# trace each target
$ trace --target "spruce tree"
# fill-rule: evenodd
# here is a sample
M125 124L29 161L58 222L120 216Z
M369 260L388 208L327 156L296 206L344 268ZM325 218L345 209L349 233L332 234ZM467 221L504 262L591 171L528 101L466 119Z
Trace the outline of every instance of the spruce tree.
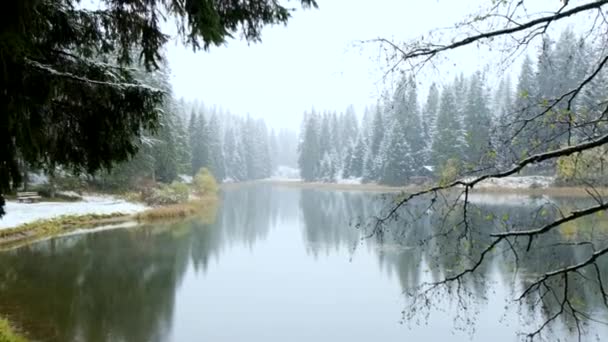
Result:
M466 133L467 147L465 154L464 159L470 163L472 168L488 162L487 154L490 144L490 133L491 119L486 98L487 98L484 88L483 77L480 72L475 72L469 79L468 93L466 99L464 113L464 121Z
M191 140L193 145L191 146L192 152L192 175L195 175L202 167L206 167L209 165L208 142L208 129L206 121L204 116L202 113L197 115L194 122L193 133Z
M279 161L279 159L280 155L281 155L277 136L274 129L271 129L269 139L269 144L271 169L273 173L277 168Z
M447 87L442 91L437 121L437 130L435 139L433 140L432 151L432 160L434 165L439 169L444 166L449 159L454 159L461 160L465 148L464 135L458 115L456 101L452 87Z
M381 179L381 183L393 186L398 186L407 184L409 178L413 173L413 168L416 164L405 135L405 127L403 127L401 122L395 121L391 128L389 133L387 136L388 144L386 162Z
M301 141L299 148L299 154L298 163L302 178L307 181L315 181L318 174L321 156L319 142L319 126L318 117L314 111L309 115L305 117L304 126Z
M493 133L491 137L492 144L496 157L496 167L500 169L511 166L514 158L510 141L509 119L513 110L513 96L511 87L511 81L509 77L502 79L494 97L494 112L492 128Z
M256 128L254 138L254 146L255 148L254 152L256 169L255 174L255 179L262 179L270 177L272 170L269 141L269 136L266 124L263 119L258 119L256 123Z
M404 131L399 135L406 139L406 143L414 154L418 160L424 160L424 154L425 145L424 136L424 132L420 116L417 94L416 84L413 78L406 79L404 76L396 92L394 98L395 118L399 125ZM385 129L391 129L390 125ZM420 168L422 165L418 165Z
M170 37L162 28L164 19L178 24L177 37L195 50L225 43L227 39L241 34L248 42L260 41L263 27L270 24L286 24L293 10L275 1L263 0L252 2L219 0L202 2L171 0L99 0L92 9L77 0L54 0L50 1L6 1L2 3L3 20L0 30L0 60L3 72L0 82L0 112L3 120L0 128L0 217L4 214L4 200L2 195L17 188L21 182L21 165L32 164L52 172L59 165L65 170L92 174L102 169L109 170L115 163L125 161L137 154L142 136L159 128L161 117L160 107L170 95L160 89L144 85L134 77L133 68L140 60L148 71L158 69L162 63L162 49ZM316 6L315 0L302 0L302 7ZM133 59L132 50L137 50L137 58Z
M365 155L367 148L363 135L360 133L356 144L352 151L353 151L351 159L350 174L353 178L354 177L358 178L363 176L363 172Z
M424 154L422 159L424 163L429 163L431 158L431 149L437 128L436 125L440 99L439 89L434 82L430 87L424 107L422 115L422 123L425 143Z
M175 123L173 115L171 112L165 111L161 119L161 127L155 137L152 146L151 156L154 161L154 170L153 177L156 180L167 183L171 182L177 178L178 172L179 160Z
M379 179L381 165L379 164L380 160L379 156L382 143L384 139L385 128L383 122L384 115L381 106L377 104L374 114L371 129L370 143L366 152L363 173L363 179L367 182L377 180Z
M355 144L357 140L359 133L358 121L356 115L354 107L351 105L347 107L347 108L342 118L342 143L341 141L342 146L347 147L351 144Z
M217 180L221 182L225 177L225 170L221 130L219 119L216 113L213 113L209 121L207 129L208 168Z
M520 159L526 156L530 153L530 149L539 144L539 137L542 129L541 125L537 123L524 123L534 115L538 105L538 101L539 87L551 87L548 85L543 85L544 81L539 83L540 75L545 73L539 72L539 76L535 78L534 71L532 64L533 62L529 56L526 56L523 61L517 84L514 103L513 116L510 121L516 123L511 126L510 134L511 136L511 142L516 158ZM545 89L545 93L551 90Z

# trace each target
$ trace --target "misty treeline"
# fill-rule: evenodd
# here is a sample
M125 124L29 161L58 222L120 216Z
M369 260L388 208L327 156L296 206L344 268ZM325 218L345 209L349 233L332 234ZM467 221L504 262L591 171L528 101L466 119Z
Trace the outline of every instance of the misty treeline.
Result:
M340 178L360 178L365 182L376 182L392 185L401 185L431 177L447 182L466 174L473 175L482 171L501 170L528 156L601 134L606 122L600 107L606 98L608 81L605 69L574 99L571 91L581 83L592 67L590 61L600 53L603 47L586 44L583 37L577 37L571 29L566 29L556 41L548 37L544 39L536 57L525 56L514 86L509 76L504 77L494 89L489 86L488 75L479 71L467 77L461 74L450 83L443 86L432 84L424 99L419 98L416 80L411 77L402 77L392 94L385 93L375 106L367 108L360 122L351 107L342 114L310 112L304 115L300 139L298 160L302 178L308 181L333 182ZM557 166L569 164L552 161L539 165L532 173L565 173ZM547 114L540 122L535 117L539 112ZM579 121L594 123L587 125L575 125Z
M160 123L158 129L144 132L138 144L140 150L128 161L118 164L108 172L102 172L95 175L95 180L106 187L127 187L151 180L166 183L186 179L182 176L192 176L202 168L208 168L218 181L245 181L270 177L278 165L286 165L295 167L295 153L297 142L297 134L284 128L278 131L269 128L264 120L234 115L217 107L208 107L196 101L191 102L173 97L169 79L170 73L167 65L152 73L147 73L142 69L139 75L143 84L162 89L167 95L161 108Z

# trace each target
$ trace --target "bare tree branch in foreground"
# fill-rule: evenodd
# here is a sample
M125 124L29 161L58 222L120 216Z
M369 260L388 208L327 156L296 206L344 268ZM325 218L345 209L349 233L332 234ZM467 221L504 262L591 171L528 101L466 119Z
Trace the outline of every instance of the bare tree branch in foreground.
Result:
M542 323L524 335L526 339L535 340L560 317L564 316L571 320L580 340L584 334L584 322L606 323L578 306L572 299L574 282L584 281L592 286L601 294L604 305L608 311L608 294L599 264L608 250L608 245L591 235L590 239L568 243L550 243L550 234L559 228L595 214L601 214L608 209L608 202L602 198L603 191L597 189L597 184L585 183L585 190L593 205L564 212L557 207L559 215L549 222L533 227L507 227L503 230L485 229L471 220L470 195L479 184L487 180L503 178L517 174L527 168L538 164L550 162L555 163L559 158L570 157L578 160L582 154L607 145L608 134L601 134L608 109L607 102L598 103L602 106L600 117L591 117L578 112L573 103L585 88L589 88L608 62L608 54L604 51L595 66L576 87L569 89L553 99L544 99L544 104L532 106L536 112L522 119L514 113L508 122L508 126L519 125L510 137L513 142L519 133L532 123L557 124L564 128L545 138L548 146L567 137L561 146L526 155L506 167L483 171L472 177L462 178L434 186L424 190L402 195L372 222L369 237L380 234L405 209L416 201L428 201L427 210L436 206L441 194L452 191L458 193L448 199L453 202L443 214L452 216L457 205L460 209L461 218L454 226L465 231L454 236L454 228L443 230L423 241L426 245L435 239L450 237L465 241L468 245L473 244L478 248L474 255L466 255L468 265L459 270L443 274L439 280L424 283L409 294L413 297L412 312L419 312L419 306L432 304L434 294L439 288L455 289L458 296L467 277L473 277L491 255L513 255L517 267L521 258L533 252L535 248L569 248L583 255L582 261L553 268L548 262L545 266L545 270L515 296L516 302L530 301L549 310ZM499 1L485 13L478 15L472 20L457 25L453 31L468 27L472 33L463 38L450 39L448 43L436 42L425 37L408 43L400 43L384 38L373 39L365 42L377 43L394 54L387 72L392 72L404 65L407 71L417 72L442 54L468 46L481 43L489 43L498 38L511 38L516 46L510 49L509 57L515 56L514 51L527 48L535 39L544 37L551 25L568 18L597 12L589 33L600 37L608 31L608 21L601 22L608 0L592 1L570 8L567 1L556 11L536 17L517 16L525 1L507 1L506 12L502 11ZM584 128L593 133L576 134L575 130ZM420 218L411 214L411 220L402 220L407 224ZM489 26L482 31L476 26L487 22ZM484 238L473 240L474 233ZM557 121L546 119L557 116ZM603 163L603 156L596 163Z

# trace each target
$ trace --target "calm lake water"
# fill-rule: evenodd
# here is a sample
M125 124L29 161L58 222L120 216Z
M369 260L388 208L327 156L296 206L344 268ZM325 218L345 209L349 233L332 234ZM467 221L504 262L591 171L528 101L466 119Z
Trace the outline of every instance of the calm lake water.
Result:
M573 248L549 249L534 246L529 258L521 258L517 274L511 255L496 253L480 268L477 276L466 278L459 291L444 288L430 294L431 303L412 306L412 290L422 282L437 279L455 269L462 260L454 253L449 239L419 244L440 222L429 210L413 224L393 223L384 233L364 238L370 230L355 226L358 217L370 217L387 202L371 193L319 191L256 186L225 192L217 212L183 222L104 231L56 238L0 254L0 313L24 328L35 341L177 341L489 341L519 341L522 333L533 331L556 306L549 303L544 308L533 300L519 303L513 301L524 284L537 276L539 271L586 258L587 252ZM544 200L487 196L476 199L481 225L528 223L542 216L550 218L555 213L537 210ZM571 282L577 304L599 320L608 320L601 298L592 287ZM543 337L552 341L569 341L577 338L567 317L557 320ZM584 340L601 340L608 337L608 331L602 326L585 326ZM562 231L551 236L553 242L575 241L575 234ZM475 244L484 245L480 239L474 239L465 253L475 253ZM602 220L584 223L602 228ZM488 216L488 212L500 213L501 217ZM608 266L604 263L599 265L603 273Z

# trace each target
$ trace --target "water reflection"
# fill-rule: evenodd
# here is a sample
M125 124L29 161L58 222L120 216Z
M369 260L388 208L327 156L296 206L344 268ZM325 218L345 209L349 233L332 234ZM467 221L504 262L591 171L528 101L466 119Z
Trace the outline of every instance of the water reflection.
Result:
M197 218L175 224L146 226L127 230L117 230L53 239L4 253L0 257L0 312L24 327L34 339L42 341L164 341L202 340L205 336L177 331L185 325L180 302L201 317L190 324L213 323L217 312L201 313L211 306L239 306L245 295L259 295L253 290L235 297L205 288L205 284L228 282L220 277L222 265L233 263L235 258L263 256L265 261L275 259L281 263L253 262L250 278L238 280L267 287L271 297L290 296L302 308L314 298L343 298L345 303L383 294L359 293L327 294L326 284L315 284L311 274L328 264L331 272L342 272L352 257L364 266L368 257L374 260L370 267L381 270L369 284L371 289L378 280L390 285L391 279L398 279L400 291L411 292L425 281L437 281L469 265L490 241L487 232L457 228L462 212L439 207L429 209L422 203L401 214L402 219L390 223L385 230L368 238L369 228L355 226L359 218L370 218L392 199L366 193L286 189L253 186L225 192L221 207L213 219ZM417 310L434 314L439 310L460 317L463 326L475 327L475 315L491 307L493 311L511 311L495 297L513 296L547 270L578 262L592 253L590 248L572 248L572 244L593 240L598 248L605 242L608 225L603 217L594 216L551 233L547 239L516 259L508 250L498 250L490 254L474 275L466 278L457 286L448 286L433 294L436 307L423 303ZM538 225L554 219L564 207L583 206L581 202L537 199L533 203L519 201L494 202L485 198L477 201L469 216L471 225L491 230ZM513 341L515 332L535 325L559 309L560 302L547 296L542 299L532 296L525 299L515 318L505 316L511 327L505 341ZM600 321L606 318L602 295L591 279L598 279L591 271L570 280L571 294L576 307L591 313ZM379 323L391 327L400 317L380 302L370 302L368 309L383 312L383 322L371 321L369 327L353 325L351 336L344 332L351 340L364 340L363 330L371 336L380 336ZM282 278L287 274L306 286L284 293L285 282L270 281L275 273ZM410 330L396 328L384 337L390 341L410 337ZM205 301L190 300L185 293L190 287L205 292ZM571 317L563 316L555 327L558 335L565 334L564 327L572 326ZM301 324L314 320L316 314L302 310L296 314ZM268 319L280 322L284 303L274 303L277 316ZM343 284L363 281L353 275L341 275ZM361 312L343 313L345 322L351 322ZM608 265L603 259L598 266L601 276L606 276ZM421 317L406 310L405 318L414 321ZM455 304L465 304L466 313L451 309ZM247 325L233 313L235 327ZM323 260L325 264L310 263L304 259ZM559 293L561 283L549 283ZM438 324L430 315L428 325ZM602 330L590 329L590 336Z

